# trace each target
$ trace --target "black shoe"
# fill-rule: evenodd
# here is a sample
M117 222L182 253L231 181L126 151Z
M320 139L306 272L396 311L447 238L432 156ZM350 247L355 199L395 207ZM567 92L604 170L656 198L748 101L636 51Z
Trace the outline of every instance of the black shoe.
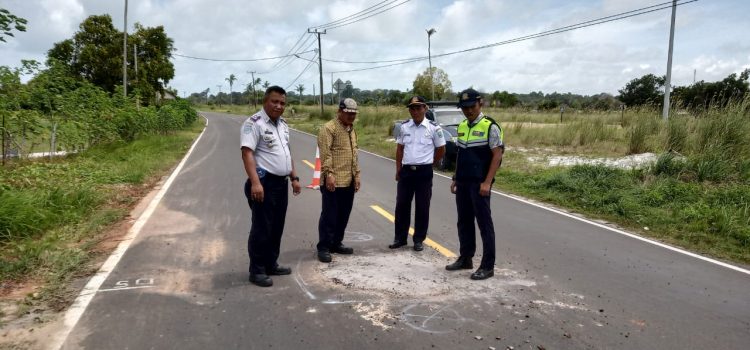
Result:
M318 251L317 255L320 262L328 263L332 261L332 258L330 252L326 251Z
M413 248L414 251L423 251L424 247L422 242L415 242Z
M292 270L290 267L279 266L277 265L276 267L272 268L268 268L266 269L267 275L287 275L291 274Z
M407 245L407 243L406 242L394 240L393 243L388 246L391 249L396 249Z
M249 278L249 281L254 284L258 286L265 287L269 287L273 285L272 279L267 275L265 274L251 274Z
M345 245L342 244L337 247L331 249L331 253L344 254L348 255L349 254L353 254L354 251L353 248L345 246Z
M472 274L470 278L473 280L483 280L491 277L494 276L494 269L487 269L479 268L473 273Z
M463 269L471 269L473 268L473 264L471 258L460 257L453 263L445 266L446 270L453 271Z

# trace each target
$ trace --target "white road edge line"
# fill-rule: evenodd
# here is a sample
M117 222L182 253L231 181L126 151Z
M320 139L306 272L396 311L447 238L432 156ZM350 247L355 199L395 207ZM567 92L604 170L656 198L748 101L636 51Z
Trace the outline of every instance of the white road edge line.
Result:
M141 215L133 225L117 247L97 272L88 282L79 295L70 307L65 313L62 328L57 334L53 336L51 341L48 345L48 349L52 349L56 350L61 348L68 336L79 320L100 287L114 269L132 242L138 235L143 227L155 210L160 201L171 185L181 170L194 149L207 129L208 124L208 120L205 116L201 115L206 121L204 129L192 145L186 154Z
M537 204L518 196L511 195L492 190L493 193L542 209L552 212L586 223L635 239L673 251L685 255L727 268L750 276L750 270L746 269L727 263L671 246L667 244L649 239L611 227L569 214L556 209ZM360 149L361 152L394 162L394 160L389 158ZM317 136L299 130L293 129L294 131L311 136L315 137ZM434 172L435 175L443 177L447 179L451 178L438 172Z

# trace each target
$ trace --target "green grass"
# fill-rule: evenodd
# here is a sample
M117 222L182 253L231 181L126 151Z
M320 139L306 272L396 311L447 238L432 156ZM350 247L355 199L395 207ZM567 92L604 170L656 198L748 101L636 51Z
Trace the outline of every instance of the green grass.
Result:
M535 198L581 212L593 217L605 219L647 236L654 237L701 253L748 264L750 260L750 185L737 183L721 184L682 181L671 176L654 176L645 171L612 169L601 166L575 166L569 169L561 168L547 169L529 173L506 168L499 172L497 185L503 190Z
M203 127L202 123L197 122L188 129L164 135L145 136L128 143L119 143L93 147L79 154L49 161L43 160L14 162L0 171L0 281L33 278L40 278L47 282L46 298L55 300L67 280L78 274L93 255L91 249L98 241L98 236L112 224L124 218L134 203L146 188L142 183L152 183L168 172L184 154Z

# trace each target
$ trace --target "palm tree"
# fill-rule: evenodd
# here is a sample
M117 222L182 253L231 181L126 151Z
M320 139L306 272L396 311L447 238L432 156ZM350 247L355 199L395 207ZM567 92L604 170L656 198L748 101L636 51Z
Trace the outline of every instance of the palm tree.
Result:
M299 84L296 88L297 91L299 91L299 96L300 94L299 100L300 106L302 103L302 96L303 92L305 89L303 84Z
M233 83L237 80L235 75L233 74L229 74L231 75L227 78L225 80L229 82L230 88L230 106L232 103L232 91Z

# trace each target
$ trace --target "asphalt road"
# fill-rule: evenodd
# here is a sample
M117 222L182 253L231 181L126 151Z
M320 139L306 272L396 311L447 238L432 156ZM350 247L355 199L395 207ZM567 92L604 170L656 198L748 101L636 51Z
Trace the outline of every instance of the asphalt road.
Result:
M242 190L244 179L239 146L239 129L244 118L205 112L209 123L206 131L148 221L95 294L63 344L64 349L230 349L242 348L305 349L379 349L383 348L498 349L660 349L745 349L750 343L750 275L636 239L504 196L493 193L492 208L497 234L497 264L495 277L485 281L470 281L470 271L448 272L443 269L457 250L455 202L447 178L435 176L429 236L440 250L429 248L417 253L408 248L392 251L386 247L393 237L393 226L387 215L395 210L394 162L361 152L362 187L356 198L347 232L348 244L356 249L353 256L334 255L333 264L319 263L314 256L321 195L309 188L290 200L280 262L294 268L293 275L275 277L271 289L248 284L246 243L251 217ZM312 170L303 160L314 163L315 137L293 131L292 151L303 185L311 182ZM474 263L480 262L481 244Z

